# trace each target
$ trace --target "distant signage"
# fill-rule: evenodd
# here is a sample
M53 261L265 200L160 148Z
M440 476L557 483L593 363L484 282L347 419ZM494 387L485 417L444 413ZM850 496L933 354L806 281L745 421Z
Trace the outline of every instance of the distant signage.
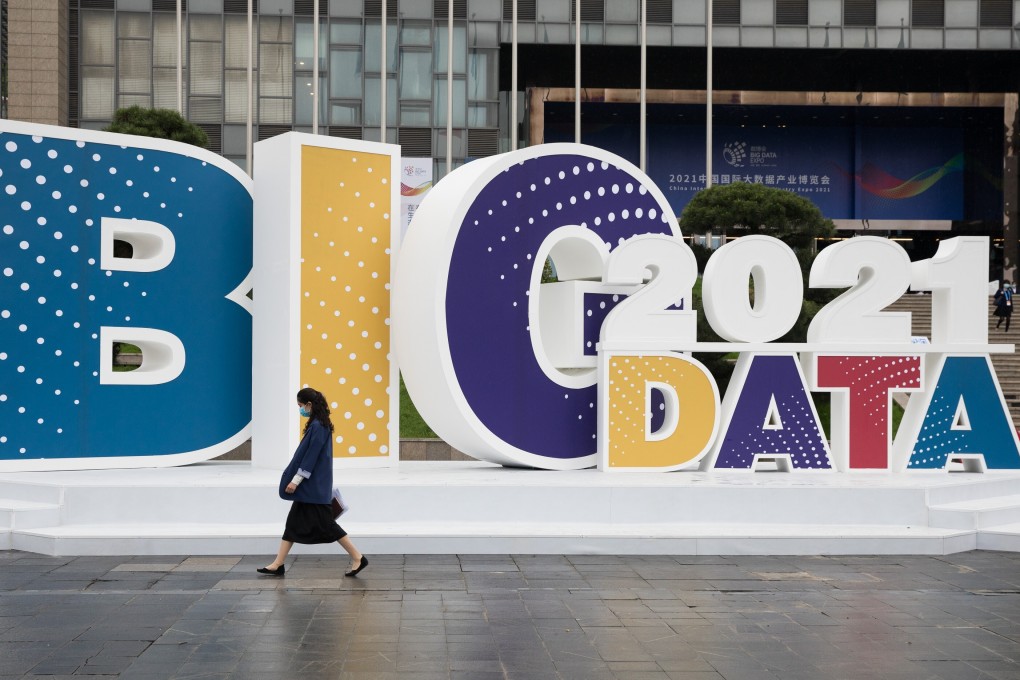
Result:
M424 197L432 186L433 180L433 158L402 158L400 171L401 183L401 197L400 201L401 209L401 238L405 234L416 211Z
M958 125L939 127L935 119L917 127L883 112L882 125L820 113L814 124L775 125L771 107L760 107L744 125L720 122L713 127L712 185L723 186L738 182L760 184L797 193L811 200L827 218L843 220L887 220L942 221L994 218L1001 213L1001 187L995 177L1001 172L985 138ZM679 215L693 196L705 187L705 124L649 123L647 130L647 175L661 188L675 213ZM584 142L638 162L637 122L624 124L592 125L582 132ZM545 142L573 141L573 129L552 125L546 128Z

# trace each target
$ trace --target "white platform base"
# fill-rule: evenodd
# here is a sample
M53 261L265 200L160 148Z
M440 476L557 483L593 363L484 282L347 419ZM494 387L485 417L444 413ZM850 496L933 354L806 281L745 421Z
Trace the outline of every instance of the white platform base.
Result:
M606 474L594 470L559 472L508 469L476 462L403 462L395 469L336 470L336 480L353 509L340 522L366 553L589 554L946 554L973 549L1020 551L1020 473L957 473L857 474L702 472ZM244 462L217 462L165 469L0 474L0 547L53 555L199 555L275 553L289 504L277 498L278 472L254 469ZM296 553L334 553L337 546L295 546Z

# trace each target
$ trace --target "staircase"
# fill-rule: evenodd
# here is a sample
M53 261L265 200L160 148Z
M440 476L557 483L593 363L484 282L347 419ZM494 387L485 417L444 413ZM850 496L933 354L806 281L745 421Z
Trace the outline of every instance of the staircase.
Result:
M991 359L1015 427L1020 425L1020 354L992 354ZM912 335L931 338L931 303L932 299L930 295L907 294L888 307L888 311L909 311L912 316ZM988 337L990 343L1014 344L1020 346L1020 315L1013 319L1009 332L1005 332L1004 327L994 328L998 318L992 315L994 307L989 296L988 307Z

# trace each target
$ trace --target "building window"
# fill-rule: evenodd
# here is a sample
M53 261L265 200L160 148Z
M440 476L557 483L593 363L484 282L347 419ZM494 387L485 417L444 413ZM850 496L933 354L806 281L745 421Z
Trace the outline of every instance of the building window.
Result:
M365 76L365 92L363 113L365 125L378 126L381 122L380 97L380 75ZM397 116L397 79L390 75L386 80L387 88L386 102L388 127L395 123Z
M466 80L456 77L453 81L452 114L452 126L456 128L466 127ZM433 102L433 118L435 125L445 128L447 124L447 82L445 78L435 80Z
M432 80L432 52L406 49L401 51L400 78L400 85L399 92L401 100L429 100Z
M985 28L1011 28L1013 25L1013 0L980 0L979 10L980 14L979 26Z
M804 26L808 24L808 4L807 0L776 0L775 13L776 25L783 25Z
M605 0L581 0L581 22L589 22L600 23L604 21L606 16ZM576 15L577 5L576 1L571 0L571 22L576 21ZM624 3L617 3L617 9L626 4ZM627 8L634 10L636 6Z
M118 107L123 108L137 105L147 108L151 106L152 73L151 44L151 15L147 13L121 12L117 16L118 25L117 58L118 90Z
M314 50L313 32L314 26L311 19L297 18L295 22L295 69L312 71ZM319 31L319 69L326 69L328 28L325 21L320 20Z
M536 0L518 0L517 13L517 17L519 22L536 20ZM513 5L512 0L503 0L503 19L507 22L511 22Z
M329 66L330 84L330 97L341 99L361 99L363 88L362 82L363 76L363 57L360 48L331 49Z
M246 16L229 14L225 16L224 51L224 123L243 123L247 121L248 109L247 86L248 47L247 24ZM253 63L253 90L257 90L258 74Z
M647 18L647 23L656 23L673 24L673 4L671 0L647 0L646 6Z
M468 72L468 95L470 100L498 101L498 51L491 49L475 49L468 56L469 65Z
M360 21L344 20L338 20L334 19L330 26L330 42L334 44L355 45L362 45L362 25Z
M713 24L726 25L740 25L740 0L714 0L713 5L712 19Z
M381 27L379 23L365 23L365 72L379 73L381 64L381 53L380 49L381 39ZM387 21L386 37L387 41L386 54L387 72L394 74L397 70L397 42L398 34L396 22Z
M447 70L447 48L449 33L447 25L437 25L435 29L434 43L435 47L435 56L434 71L438 74L445 74ZM453 59L453 74L464 74L466 70L466 27L462 24L454 26L453 31L454 48Z
M190 15L189 62L191 66L189 84L188 118L193 122L200 123L222 123L223 116L223 15Z
M297 87L295 94L295 115L294 124L308 126L312 125L313 111L313 105L316 99L313 89L313 79L311 73L302 73L295 76ZM319 125L325 125L327 118L327 99L321 95L326 92L327 84L327 78L326 74L320 74L318 91L319 95L318 99L319 103L318 121Z
M911 7L911 26L920 28L929 27L940 28L945 26L945 0L913 0Z
M843 11L843 22L845 26L876 26L876 0L844 0Z
M81 40L81 65L80 94L81 120L110 121L114 113L115 76L115 32L113 12L81 10L80 14Z
M294 30L292 17L261 16L259 23L258 96L258 123L264 124L291 125L293 117L294 73L294 47L293 42Z
M362 122L361 109L361 104L360 100L356 102L331 102L330 107L330 125L349 126L360 126Z
M399 126L420 127L427 127L431 125L430 116L431 105L427 102L411 102L403 101L400 103Z
M176 18L174 14L158 12L152 15L152 60L153 66L152 85L153 107L177 110L178 106L177 73ZM182 82L187 83L187 50L182 55ZM187 35L187 24L185 21L182 26L185 42ZM83 31L83 36L87 37Z

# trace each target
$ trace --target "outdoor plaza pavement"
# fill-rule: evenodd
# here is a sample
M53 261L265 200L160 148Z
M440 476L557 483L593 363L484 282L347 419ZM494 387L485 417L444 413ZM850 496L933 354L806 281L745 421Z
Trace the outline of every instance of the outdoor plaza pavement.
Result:
M370 566L357 578L343 578L347 556L298 554L289 558L285 578L261 577L254 572L272 556L192 557L187 556L51 557L18 551L0 551L0 677L110 675L126 678L408 678L529 679L670 678L678 680L890 680L1020 678L1020 553L977 551L941 556L723 556L370 555Z

